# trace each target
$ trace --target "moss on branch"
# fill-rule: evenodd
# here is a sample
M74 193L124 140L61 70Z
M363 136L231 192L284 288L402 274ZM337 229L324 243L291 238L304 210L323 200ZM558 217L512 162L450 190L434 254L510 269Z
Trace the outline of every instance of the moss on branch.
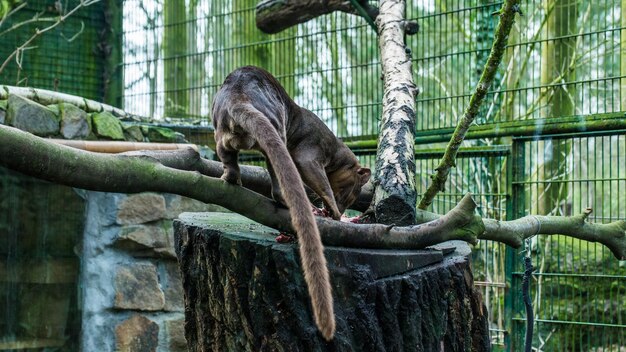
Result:
M68 186L98 191L132 193L151 191L173 193L219 205L241 214L262 224L284 231L293 232L288 210L268 198L246 188L227 184L218 178L222 171L221 163L203 159L192 149L185 150L132 152L114 155L88 152L60 145L8 126L0 125L0 165L28 175ZM626 221L618 221L607 224L598 224L586 222L591 209L587 209L583 214L570 217L548 216L529 216L511 221L498 221L490 219L482 219L474 214L475 204L470 195L466 196L445 216L425 211L417 211L417 225L401 227L378 224L355 224L335 221L325 218L316 218L325 244L350 247L418 249L449 240L462 240L473 244L479 239L494 240L516 248L520 247L525 239L538 234L550 235L559 234L602 244L608 247L618 260L626 260ZM243 184L261 191L269 188L270 181L265 170L257 167L242 167ZM366 187L361 195L365 202L372 199L373 187Z
M190 161L180 160L182 153L174 152L168 157L166 152L130 153L114 155L94 153L59 145L11 127L0 125L0 165L28 175L56 183L89 190L109 192L135 193L151 191L173 193L222 206L267 226L283 231L294 232L288 210L272 200L243 187L229 184L218 178L205 176L199 170L207 171L206 166L191 148L185 151ZM469 196L454 209L443 217L427 224L405 227L390 226L378 224L357 224L335 221L324 218L316 218L324 243L342 246L381 248L420 248L452 239L460 239L473 243L484 229L481 220L472 215L476 205Z

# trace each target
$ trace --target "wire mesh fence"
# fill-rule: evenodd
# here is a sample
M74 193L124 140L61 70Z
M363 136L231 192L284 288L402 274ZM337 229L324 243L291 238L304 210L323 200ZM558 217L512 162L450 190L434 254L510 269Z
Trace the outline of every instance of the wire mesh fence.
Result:
M509 38L509 44L498 74L477 120L478 124L501 123L523 120L617 112L625 110L622 90L625 53L621 51L624 25L620 1L536 0L522 2L523 16L518 17ZM498 17L494 15L503 2L467 0L409 2L408 17L417 19L420 24L420 33L408 42L415 56L416 82L424 88L417 99L418 113L418 130L438 129L455 126L469 100L489 52Z
M105 15L106 6L104 1L79 10L55 28L43 34L29 44L19 50L38 30L43 30L57 21L60 15L79 5L80 0L62 1L52 1L36 0L27 2L26 6L1 22L0 29L0 66L7 65L0 71L0 84L34 87L58 91L100 101L104 100L107 81L106 73L107 45L106 36L108 25Z
M84 202L71 188L52 184L0 168L0 351L35 350L77 351L81 327L81 311L79 281L80 259L76 250L80 248L84 221Z
M510 150L509 146L494 146L460 150L457 160L457 166L451 172L445 186L445 191L439 194L434 200L432 210L440 214L444 214L451 210L466 193L471 192L477 204L477 211L480 216L506 221L507 211L508 185ZM472 269L474 273L475 286L481 290L487 306L492 342L493 346L504 346L504 340L506 328L504 298L506 289L505 264L506 245L492 241L481 241L473 248L472 259ZM416 162L417 166L416 181L418 194L422 194L428 187L432 171L437 165L443 154L443 149L416 153Z
M531 289L537 323L533 346L542 351L621 351L626 345L626 306L620 297L626 292L626 262L619 262L604 246L563 236L537 236L528 244L536 271ZM518 158L512 162L518 164L523 172L513 175L513 202L515 217L540 213L569 216L580 214L588 207L594 209L589 221L603 223L626 219L626 197L622 194L626 188L626 131L597 134L564 135L530 139L516 139L514 146ZM521 349L525 320L522 313L523 309L520 295L514 295L511 301L513 312L511 344ZM523 269L520 261L514 261L510 269L512 277L512 292L519 292Z
M518 17L500 69L476 122L487 127L484 138L465 141L466 150L448 182L447 191L436 198L432 210L443 214L468 190L476 195L479 215L497 219L509 219L531 214L572 215L591 205L595 209L591 221L607 222L625 218L624 177L624 133L615 131L601 136L590 134L543 139L542 125L558 120L563 127L573 126L584 131L587 121L597 117L623 119L626 99L626 6L622 0L531 0L522 3L523 16ZM319 115L340 138L374 140L378 131L382 92L376 33L361 18L337 12L273 35L267 35L255 30L254 10L257 0L203 0L187 2L125 0L124 5L124 108L137 114L161 117L189 117L209 121L212 97L227 74L237 67L250 64L264 67L274 74L297 102ZM418 21L421 32L406 39L412 54L414 77L422 93L416 98L417 126L417 191L423 191L440 155L432 141L453 128L462 115L488 55L502 2L483 0L422 0L407 2L407 17ZM533 285L538 326L533 347L542 351L619 351L626 346L624 323L624 267L599 246L559 236L539 237L532 241L532 255L539 270ZM494 346L518 351L525 326L519 298L521 281L519 253L494 243L480 242L473 255L477 285L483 290L489 310ZM361 163L373 167L374 150L357 150ZM514 139L522 125L536 132L534 139Z

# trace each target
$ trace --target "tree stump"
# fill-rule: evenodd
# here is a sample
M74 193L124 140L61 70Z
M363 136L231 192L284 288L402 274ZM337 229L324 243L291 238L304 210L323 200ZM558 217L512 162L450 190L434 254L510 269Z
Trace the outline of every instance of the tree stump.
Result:
M481 296L473 287L473 278L469 262L470 248L463 242L446 243L449 248L414 251L398 250L367 250L348 248L326 247L325 252L328 260L335 302L337 332L333 341L325 342L314 324L308 295L300 266L297 243L280 244L275 241L276 231L235 214L215 213L183 213L175 223L176 250L182 274L185 303L185 333L190 351L477 351L489 351L490 345L486 313Z

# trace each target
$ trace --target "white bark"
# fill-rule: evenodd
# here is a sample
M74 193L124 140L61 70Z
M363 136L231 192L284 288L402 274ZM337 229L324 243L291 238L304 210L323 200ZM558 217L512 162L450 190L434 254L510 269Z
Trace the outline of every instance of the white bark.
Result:
M376 219L380 222L402 224L410 224L415 222L415 205L416 201L415 180L414 136L415 120L415 97L418 92L412 77L410 54L405 45L404 38L404 24L405 0L380 0L380 12L375 21L379 30L379 42L384 82L383 111L378 147L376 170L376 187L374 199Z

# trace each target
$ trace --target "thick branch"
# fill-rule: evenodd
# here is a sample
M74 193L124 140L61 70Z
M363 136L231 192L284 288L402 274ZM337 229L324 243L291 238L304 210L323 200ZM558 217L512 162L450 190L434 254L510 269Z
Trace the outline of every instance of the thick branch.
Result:
M152 151L131 152L123 153L126 155L151 158L165 166L180 170L189 171L196 171L206 176L217 178L221 177L223 170L223 166L221 162L204 159L192 148L169 151L160 151L156 150ZM244 187L267 197L271 197L271 182L268 171L262 167L254 166L240 165L241 179Z
M267 226L294 233L288 210L267 198L245 188L229 184L218 178L204 176L199 172L189 172L165 166L149 155L123 154L114 155L93 153L59 145L11 127L0 125L0 165L34 177L69 186L97 191L132 193L151 191L173 193L222 206ZM427 224L409 227L399 227L376 224L351 224L318 217L317 222L325 244L378 248L419 248L451 239L458 239L473 243L484 228L480 219L472 215L476 204L468 195L457 207L444 217ZM199 157L194 156L189 165L176 158L167 159L168 164L188 168L205 168L199 164L192 165Z
M598 242L608 247L616 258L620 260L626 260L626 221L621 220L606 224L589 223L586 220L592 210L588 207L583 214L569 217L553 216L539 216L533 215L510 221L500 221L489 219L484 219L485 233L479 236L480 239L492 240L504 243L515 248L521 247L525 239L529 238L538 234L547 235L564 235L592 242Z
M226 184L216 177L222 174L221 163L203 159L193 150L131 152L115 155L92 153L65 147L10 127L0 125L0 165L7 167L25 174L68 186L99 191L134 193L149 191L174 193L223 206L263 224L284 231L292 231L291 224L288 211L269 199L245 188ZM378 248L423 248L430 245L453 239L474 243L477 238L501 242L516 248L520 247L525 239L538 234L561 234L593 242L598 242L608 247L619 260L626 260L626 221L619 221L608 224L593 224L585 221L591 210L575 217L541 216L530 216L511 221L482 220L473 214L475 205L470 196L466 196L445 216L423 211L417 212L417 221L420 225L401 227L374 224L362 225L339 222L323 218L317 218L324 243L329 245ZM265 170L259 167L245 166L241 169L244 185L269 195L269 178ZM361 199L372 199L372 187L362 193Z
M572 217L548 216L536 216L532 215L510 221L500 221L492 219L481 219L486 229L478 235L478 239L498 241L514 248L520 248L526 239L538 234L545 235L564 235L592 242L598 242L608 247L618 260L626 260L626 221L618 221L607 224L590 223L585 221L592 209L588 209L584 214ZM222 170L221 163L201 158L195 151L190 149L173 151L152 151L139 153L152 157L167 166L183 170L196 171L212 177L220 177ZM271 196L271 187L269 177L265 169L253 166L241 166L243 186L269 197ZM373 185L369 182L363 188L356 203L351 206L352 209L365 211L373 198ZM439 219L443 220L441 215L426 211L417 211L416 218L416 224L423 224ZM342 239L328 239L328 244L334 244L336 240L345 243L359 239L348 233L341 232L333 235L338 236ZM380 239L376 242L385 247L404 246L395 239ZM464 220L456 219L461 222L471 222L467 216L463 214ZM363 247L367 245L357 242L354 247ZM463 234L451 235L452 238L459 239ZM471 242L470 235L467 241ZM417 243L410 242L412 246ZM472 213L467 210L466 214Z
M568 217L558 216L544 216L530 215L519 219L508 221L500 221L492 219L482 219L485 226L485 232L479 235L477 239L486 240L491 240L503 243L514 248L520 248L525 240L536 235L563 235L587 241L600 243L609 248L615 257L619 260L626 260L626 221L621 220L606 224L590 223L586 220L592 210L588 207L583 214ZM417 211L417 223L426 223L435 220L441 215L425 211Z
M436 172L432 177L432 183L426 191L422 198L418 207L420 209L427 209L432 203L434 198L438 192L444 190L445 184L451 168L456 165L456 155L462 143L469 128L479 111L480 106L485 97L498 69L503 57L509 34L514 22L516 12L519 12L519 4L520 0L507 0L503 4L499 14L500 16L500 21L497 27L494 40L488 60L484 67L481 77L466 109L453 134L440 163L436 168Z
M352 14L359 14L349 0L292 0L288 1L280 0L260 0L256 7L256 23L258 28L262 31L270 34L277 33L297 24L303 23L316 17L336 11L340 11ZM376 7L372 6L366 0L357 0L364 12L372 19L376 18L378 11Z

